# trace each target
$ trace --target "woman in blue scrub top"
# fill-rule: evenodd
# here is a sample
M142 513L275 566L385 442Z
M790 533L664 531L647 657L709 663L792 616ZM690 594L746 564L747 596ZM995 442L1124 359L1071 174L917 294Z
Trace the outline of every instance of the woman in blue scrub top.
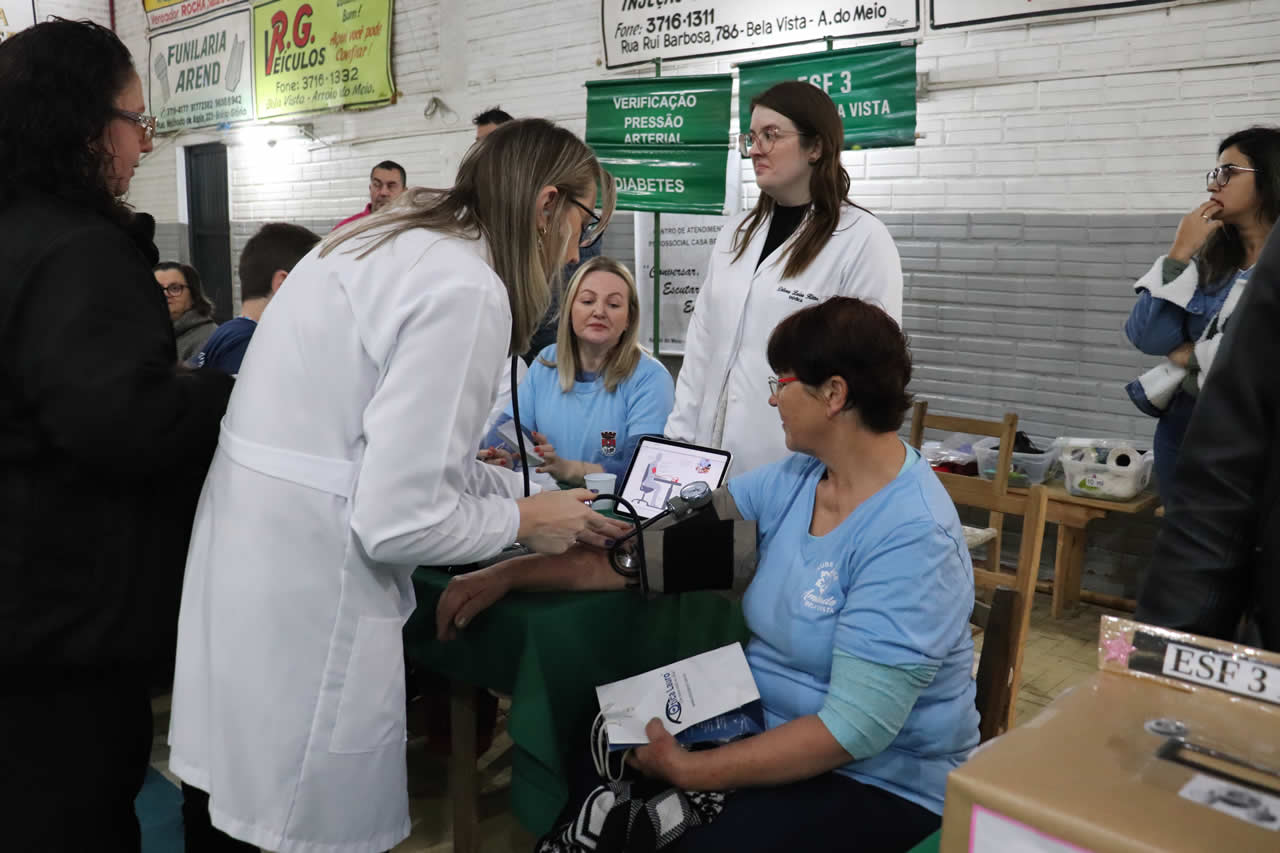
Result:
M650 745L636 750L632 761L645 773L685 790L729 791L723 813L709 824L691 827L668 851L902 851L939 828L946 776L979 742L969 618L974 598L972 565L954 505L927 463L896 435L909 405L910 358L905 337L888 313L861 300L838 296L784 318L770 337L766 356L777 377L760 377L761 391L777 409L790 456L730 480L727 488L739 517L758 523L758 567L742 602L751 636L746 656L762 698L768 731L712 750L686 752L655 719L648 726ZM440 602L437 621L446 637L508 589L518 586L618 587L623 582L597 553L581 548L556 562L533 557L455 579Z
M585 474L605 472L621 477L642 434L661 434L674 402L674 383L667 369L639 345L639 300L633 276L623 263L600 255L587 261L577 270L566 290L556 343L544 348L517 389L522 426L533 433L538 454L546 461L537 469L564 483L583 485ZM502 442L497 429L513 418L510 405L484 439L481 457L495 464L510 465L511 456L494 447Z

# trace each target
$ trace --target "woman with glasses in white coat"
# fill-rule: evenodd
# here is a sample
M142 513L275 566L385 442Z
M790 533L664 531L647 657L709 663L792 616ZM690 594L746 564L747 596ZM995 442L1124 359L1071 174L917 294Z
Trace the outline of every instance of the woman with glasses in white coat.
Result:
M844 130L834 103L823 91L805 82L789 81L775 85L752 100L750 131L740 136L741 155L750 158L761 194L755 208L722 229L712 254L709 272L696 301L687 335L685 357L677 379L675 405L664 431L669 438L729 449L734 455L734 473L745 473L787 454L782 431L772 427L772 413L759 388L770 374L764 347L774 326L795 311L839 294L873 303L901 323L903 282L899 254L885 225L849 199L850 179L840 161Z
M461 564L492 556L516 540L541 553L561 553L577 540L599 544L622 529L589 509L590 492L581 489L522 497L518 476L474 458L505 360L524 350L548 304L556 274L609 219L614 205L613 182L581 139L547 121L532 119L505 124L466 154L450 190L413 189L397 205L332 235L296 265L257 329L232 398L195 519L182 597L170 737L170 767L189 787L187 835L196 819L210 820L222 842L201 841L200 850L246 849L233 839L280 853L383 853L409 834L402 627L415 606L411 574L419 564ZM594 214L599 186L602 217Z

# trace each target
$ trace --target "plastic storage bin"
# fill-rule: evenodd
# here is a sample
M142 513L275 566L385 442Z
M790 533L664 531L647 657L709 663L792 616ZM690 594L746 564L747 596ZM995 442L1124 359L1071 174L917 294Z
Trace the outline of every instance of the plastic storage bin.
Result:
M1007 485L1013 488L1028 488L1033 485L1039 484L1050 478L1058 461L1061 448L1061 440L1054 440L1044 453L1031 453L1013 452L1011 459L1011 469ZM988 437L974 443L973 449L977 459L979 477L988 480L994 480L999 457L999 437Z
M1149 485L1154 459L1153 451L1138 451L1130 442L1110 439L1066 439L1062 445L1061 460L1066 488L1071 495L1121 501L1133 499Z

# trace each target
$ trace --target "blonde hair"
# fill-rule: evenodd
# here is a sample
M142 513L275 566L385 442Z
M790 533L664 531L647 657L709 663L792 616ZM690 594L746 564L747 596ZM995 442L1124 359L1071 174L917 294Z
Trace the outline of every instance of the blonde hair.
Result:
M605 256L598 256L582 263L569 282L562 302L557 335L557 358L555 362L540 358L540 362L547 366L556 368L562 390L567 393L573 389L581 363L577 337L572 328L572 306L582 283L589 274L598 272L611 273L624 280L628 289L628 309L627 326L618 342L606 357L601 372L606 390L613 393L619 384L631 375L639 363L643 350L639 343L639 298L634 277L625 264Z
M510 352L524 352L552 300L552 287L560 287L564 258L572 242L581 238L579 232L570 233L568 210L575 208L573 201L598 188L602 230L613 214L616 195L614 182L585 143L569 131L543 119L523 119L505 123L471 147L460 164L454 186L448 189L412 188L381 213L361 219L327 237L320 253L322 257L348 240L363 235L367 238L355 250L361 259L401 233L420 227L470 239L485 239L494 269L507 289L512 316ZM548 209L550 226L545 233L539 230L536 201L542 188L550 186L558 190Z

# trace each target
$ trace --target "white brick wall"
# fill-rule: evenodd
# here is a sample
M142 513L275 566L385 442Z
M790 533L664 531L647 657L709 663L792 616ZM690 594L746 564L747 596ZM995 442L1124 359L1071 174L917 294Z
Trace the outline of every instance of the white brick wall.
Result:
M903 322L911 336L916 365L913 390L935 401L938 410L989 417L1014 409L1033 435L1098 434L1148 442L1154 422L1135 412L1121 386L1151 362L1125 343L1120 327L1132 301L1130 284L1170 240L1177 217L1205 195L1201 181L1224 134L1255 122L1280 123L1280 0L1219 0L1103 17L925 37L918 50L918 71L929 74L929 95L919 103L918 130L926 135L915 147L845 153L855 198L881 215L897 239L908 279ZM414 185L446 185L473 137L470 115L498 103L515 115L542 115L584 130L585 80L606 76L646 76L650 68L606 72L600 43L599 0L398 0L394 23L395 77L401 94L395 106L364 112L328 114L222 132L204 130L161 141L134 178L132 201L165 223L181 222L178 182L182 146L220 140L228 145L235 249L257 221L299 220L318 229L363 207L371 164L388 157L404 164ZM1132 595L1149 536L1098 524L1107 552L1090 551L1091 586ZM820 45L665 64L664 74L729 72L735 60L818 51ZM119 0L116 25L143 68L147 55L141 2ZM627 215L606 237L609 252L628 258ZM757 199L749 165L743 165L744 205ZM449 107L426 119L422 110L434 96ZM317 141L299 131L304 122Z
M1169 212L1189 208L1202 194L1198 177L1213 160L1217 139L1242 125L1280 119L1280 0L1223 0L1091 19L924 37L919 47L918 71L929 73L931 92L919 105L919 129L926 134L915 150L846 153L856 196L880 211L986 210L1126 212ZM472 137L470 115L496 103L518 115L545 115L582 131L586 104L582 81L602 76L648 74L648 68L606 73L600 41L599 0L402 0L396 7L394 68L401 101L391 107L360 113L325 114L308 118L321 142L309 140L286 122L266 127L191 133L162 142L135 179L133 202L169 221L176 219L177 163L171 147L220 139L231 148L233 219L342 217L363 205L369 166L387 157L405 164L412 184L446 184ZM117 27L142 65L147 54L141 3L117 3ZM738 56L666 64L665 74L726 72ZM46 0L41 10L84 8L105 19L106 0ZM439 96L453 113L426 120L421 112L431 96ZM744 171L745 204L756 199L749 169ZM802 54L820 45L772 51Z

